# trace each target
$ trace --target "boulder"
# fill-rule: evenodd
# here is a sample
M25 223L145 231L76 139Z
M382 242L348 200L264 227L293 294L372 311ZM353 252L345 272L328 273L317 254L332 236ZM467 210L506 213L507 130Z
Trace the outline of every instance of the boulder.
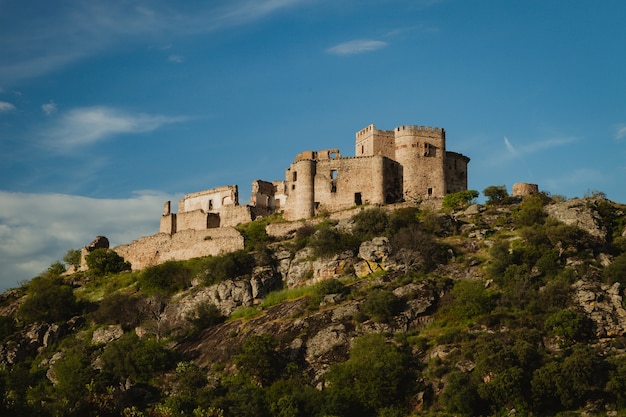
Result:
M599 197L582 199L576 198L565 201L555 203L544 207L545 212L550 216L568 225L575 226L586 231L600 242L607 242L607 228L603 225L601 217L595 208Z

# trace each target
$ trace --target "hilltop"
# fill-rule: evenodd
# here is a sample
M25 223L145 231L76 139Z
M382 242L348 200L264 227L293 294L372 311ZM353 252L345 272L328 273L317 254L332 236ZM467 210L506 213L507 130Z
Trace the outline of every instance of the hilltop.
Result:
M626 206L597 195L567 200L540 193L514 199L495 191L485 204L473 204L467 191L450 195L440 210L414 204L366 205L293 223L273 214L236 227L245 248L228 253L180 261L169 261L134 272L116 252L101 247L88 254L89 270L64 275L60 263L18 288L3 293L0 302L0 389L3 393L2 414L22 415L179 416L413 416L444 415L622 415L626 410L626 313L624 295L626 280Z

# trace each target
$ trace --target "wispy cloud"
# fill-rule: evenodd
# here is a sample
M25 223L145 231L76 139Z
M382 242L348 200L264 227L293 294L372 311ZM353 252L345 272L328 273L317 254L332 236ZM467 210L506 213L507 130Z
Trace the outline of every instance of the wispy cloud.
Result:
M338 55L350 55L359 54L369 52L384 48L389 44L387 42L376 40L362 39L360 40L354 40L338 44L327 49L326 51L331 54Z
M15 110L15 106L11 103L8 102L0 101L0 113L9 112Z
M241 25L265 18L282 10L309 3L313 0L235 0L224 2L173 3L163 0L139 0L131 2L112 2L104 0L92 0L88 2L77 0L69 0L60 4L27 7L18 2L11 3L0 15L0 48L3 52L3 58L0 64L0 78L7 84L24 79L40 76L71 64L76 61L115 47L121 43L167 43L172 37L211 32ZM11 17L14 12L25 16L17 22Z
M626 124L619 124L616 129L615 138L618 140L620 140L626 137Z
M65 114L49 132L48 136L53 146L61 148L71 148L77 146L92 144L118 134L141 133L153 131L164 125L184 121L187 117L175 117L140 113L136 114L124 112L114 108L99 106L73 109Z
M171 55L168 57L168 61L175 63L180 63L184 62L184 58L180 55Z
M513 145L512 141L505 136L504 139L504 144L507 151L508 159L506 156L500 159L506 160L512 158L522 157L536 153L548 149L567 145L577 141L579 139L572 137L560 137L531 142L526 142L519 145Z
M52 100L50 102L46 103L41 106L42 111L48 116L49 116L56 112L57 111L57 107L56 103Z
M504 138L504 142L505 146L511 155L516 156L517 156L518 152L517 151L506 136Z
M0 196L3 206L0 218L0 291L16 286L19 281L31 278L43 271L53 262L61 259L68 249L77 249L89 243L98 235L106 235L114 246L130 242L142 236L158 233L158 224L164 201L175 199L175 196L149 191L142 191L124 199L96 199L64 194L29 194L0 191Z

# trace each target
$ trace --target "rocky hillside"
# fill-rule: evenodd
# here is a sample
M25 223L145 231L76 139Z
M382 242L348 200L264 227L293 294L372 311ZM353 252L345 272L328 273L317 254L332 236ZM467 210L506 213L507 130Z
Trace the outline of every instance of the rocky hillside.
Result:
M89 271L67 275L57 264L25 285L7 292L0 299L0 389L3 393L0 415L199 416L386 416L470 415L626 415L626 313L623 288L626 283L626 207L599 197L561 201L537 194L521 200L502 199L485 205L460 204L440 210L404 206L364 209L343 220L322 218L291 224L272 217L241 226L247 250L232 253L163 264L135 273L112 250L93 251Z

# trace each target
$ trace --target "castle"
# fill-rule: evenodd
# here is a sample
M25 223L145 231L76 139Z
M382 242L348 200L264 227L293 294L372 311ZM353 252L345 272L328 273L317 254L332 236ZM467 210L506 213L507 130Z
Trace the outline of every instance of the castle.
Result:
M420 126L401 126L391 130L379 130L372 124L356 133L355 157L342 157L338 149L301 152L286 170L285 180L269 182L260 180L254 181L249 205L239 206L237 185L225 186L189 194L179 201L177 214L171 212L170 202L166 202L159 231L172 235L183 230L203 230L212 228L234 226L274 212L282 212L286 220L308 219L323 211L332 212L364 204L387 204L405 201L418 202L426 199L441 198L446 194L467 190L467 167L470 159L462 154L446 151L445 129Z

